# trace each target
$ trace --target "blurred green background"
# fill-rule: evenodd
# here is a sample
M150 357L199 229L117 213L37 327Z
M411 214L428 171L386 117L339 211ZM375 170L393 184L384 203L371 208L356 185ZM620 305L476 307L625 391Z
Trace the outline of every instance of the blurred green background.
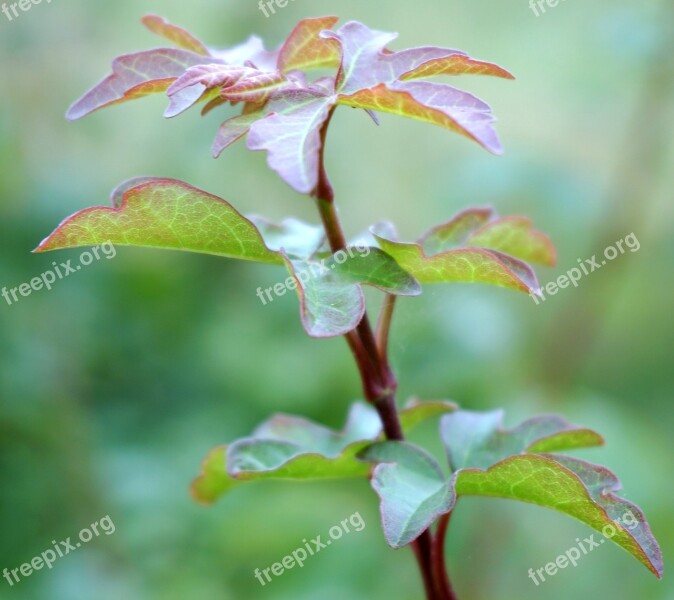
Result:
M242 210L278 219L290 213L315 222L314 208L266 168L265 157L238 144L215 162L208 151L222 114L200 118L196 110L168 122L161 118L166 99L158 97L110 109L73 124L62 118L68 104L107 73L113 56L162 44L138 23L143 13L158 13L188 28L211 45L233 45L255 31L276 47L301 17L334 14L402 34L394 48L431 44L455 47L508 67L518 81L464 78L457 85L482 95L494 108L507 154L495 158L467 140L438 128L385 115L377 129L361 111L340 110L332 127L327 159L347 229L354 234L380 218L393 220L406 240L471 204L493 204L501 214L526 214L559 245L559 267L537 271L543 284L634 231L642 246L537 306L527 296L498 288L465 285L428 288L422 298L402 301L392 335L393 361L401 383L401 397L450 398L471 409L507 408L509 426L538 412L555 412L605 433L607 447L579 454L618 471L627 497L644 508L667 559L674 548L670 483L674 445L672 336L674 143L674 6L671 1L569 0L536 18L525 0L384 2L296 0L266 19L253 0L119 0L112 2L58 0L34 6L11 23L0 13L2 99L0 113L0 286L15 287L79 252L35 256L29 252L64 217L81 208L105 203L114 185L136 174L176 177L226 198ZM11 587L0 578L0 598L23 600L350 599L420 599L421 585L410 551L389 551L380 530L376 497L364 481L300 485L263 483L242 488L209 510L192 503L187 488L209 448L244 435L271 412L301 413L333 427L341 427L349 403L361 395L357 375L343 340L308 340L299 323L296 298L287 295L263 307L254 292L279 280L279 270L209 257L119 248L115 260L104 260L10 307L0 298L0 569L16 567L107 514L117 529ZM450 530L448 556L454 584L462 600L605 598L674 599L672 579L659 582L623 550L608 544L537 588L526 575L570 548L589 529L558 513L504 501L470 499L460 502ZM252 575L358 510L367 526L262 589ZM418 432L415 439L437 449L435 423Z

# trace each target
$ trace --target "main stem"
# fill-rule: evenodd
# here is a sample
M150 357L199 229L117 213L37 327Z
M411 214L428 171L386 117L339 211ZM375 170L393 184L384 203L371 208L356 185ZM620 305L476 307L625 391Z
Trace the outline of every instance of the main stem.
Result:
M395 300L394 296L387 296L380 321L376 338L366 312L355 330L350 332L345 336L357 364L366 398L376 409L380 417L386 438L393 441L403 441L404 436L397 410L395 400L397 381L389 365L387 341ZM324 156L327 131L334 112L334 108L321 129L321 139L319 181L313 195L316 199L320 214L331 250L333 254L346 248L347 242L334 203L334 192L326 172ZM422 574L427 600L457 600L451 589L446 571L440 576L437 558L437 543L443 544L444 535L438 540L434 540L430 530L426 530L411 544Z

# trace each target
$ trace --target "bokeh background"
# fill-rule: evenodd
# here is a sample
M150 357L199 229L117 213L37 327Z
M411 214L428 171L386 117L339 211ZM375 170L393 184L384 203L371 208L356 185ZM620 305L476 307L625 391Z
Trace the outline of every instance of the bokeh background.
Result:
M458 84L492 103L507 152L494 158L471 142L438 128L385 115L377 129L361 111L339 110L332 128L327 158L347 229L353 234L382 218L394 221L407 240L469 205L494 205L501 214L526 214L559 245L559 267L538 270L543 284L633 231L642 246L537 306L524 294L476 285L432 287L419 299L401 301L392 336L393 361L401 383L401 397L450 398L471 409L506 408L508 425L539 412L555 412L605 433L608 445L579 455L614 469L622 479L625 496L644 507L667 560L674 549L671 493L674 389L672 352L674 133L674 6L670 0L567 0L536 18L525 0L428 0L384 2L296 0L266 19L253 0L118 0L111 2L56 0L36 5L11 23L0 13L0 286L15 287L79 252L37 256L29 252L66 214L106 201L110 189L135 174L177 177L230 200L240 209L278 219L290 213L315 222L314 208L266 168L265 156L237 144L215 162L208 151L222 114L200 118L197 110L166 122L163 97L129 103L69 124L62 118L68 104L107 73L113 56L162 44L138 23L144 13L160 13L213 45L230 46L255 31L276 47L301 17L334 14L402 34L395 48L432 44L456 47L510 68L518 81L465 78ZM300 328L296 299L288 295L263 307L254 291L280 280L276 269L202 256L119 248L115 260L104 260L11 306L0 300L0 568L13 568L108 514L117 528L11 588L0 578L0 598L22 600L349 599L420 599L422 589L411 552L387 549L379 525L376 497L365 481L304 484L264 483L244 487L211 508L197 506L187 488L208 449L246 434L271 412L299 413L340 428L351 400L361 397L357 374L343 340L309 340ZM589 529L559 513L504 501L467 499L458 506L448 541L449 567L460 598L475 600L598 598L674 599L672 579L659 581L621 549L607 544L537 588L526 575L570 548ZM358 510L367 526L262 589L252 575ZM438 450L435 423L416 433L414 439Z

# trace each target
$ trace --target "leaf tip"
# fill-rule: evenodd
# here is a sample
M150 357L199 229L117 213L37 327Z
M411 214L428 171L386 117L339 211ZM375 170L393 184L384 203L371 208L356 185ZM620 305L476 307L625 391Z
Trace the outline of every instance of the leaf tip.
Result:
M85 113L81 111L78 107L79 101L74 102L67 110L65 114L65 119L72 122L79 119L84 116Z
M31 253L36 254L44 253L56 249L51 247L51 242L55 233L52 233L41 241L35 249L31 250Z

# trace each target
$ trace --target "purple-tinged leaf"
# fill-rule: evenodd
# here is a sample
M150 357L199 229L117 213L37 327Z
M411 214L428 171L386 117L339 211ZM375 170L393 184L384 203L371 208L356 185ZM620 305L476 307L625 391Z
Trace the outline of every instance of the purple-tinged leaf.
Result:
M294 83L279 73L275 73L259 71L243 77L233 84L224 86L221 91L221 97L231 102L245 102L262 103L266 102L273 93L285 88L292 87Z
M386 57L392 65L398 79L402 81L441 75L483 75L494 76L512 80L514 77L508 71L497 65L487 62L473 59L463 52L446 48L428 47L420 47L391 54Z
M292 73L286 76L276 72L262 71L255 68L235 65L212 63L207 63L187 69L167 90L167 94L171 96L192 86L201 86L206 89L220 88L219 94L223 99L235 102L252 102L262 105L272 91L280 89L285 86L291 88L302 88L307 86L306 81L301 73Z
M334 41L325 39L320 36L321 31L332 28L338 21L338 17L326 17L305 19L299 22L281 47L278 58L278 69L283 73L293 70L305 70L338 67L340 63L340 48Z
M375 124L375 125L380 126L380 120L377 114L377 113L372 110L368 109L365 109L365 111Z
M494 153L501 153L501 146L493 126L494 119L488 106L474 96L443 84L409 80L436 75L478 73L507 77L508 73L496 65L472 59L462 52L445 48L425 47L393 52L386 47L398 34L372 30L354 20L333 32L337 17L307 18L298 24L278 50L268 51L260 38L253 36L243 43L227 49L211 49L182 28L169 23L161 17L149 15L142 20L148 28L178 45L179 49L159 49L122 56L114 61L112 74L70 107L67 116L72 120L103 107L155 93L168 92L169 104L163 115L173 118L199 102L204 102L203 115L226 102L245 104L241 116L228 120L222 125L212 149L216 157L230 144L249 133L248 148L268 151L268 163L291 187L303 194L314 194L317 185L322 142L320 131L337 103L363 109L378 123L375 111L389 112L436 124L470 137ZM308 83L302 70L339 67L337 75Z
M194 36L184 29L178 26L172 24L162 17L155 15L147 15L142 18L142 23L152 32L165 38L181 48L203 55L210 55L209 51L205 45Z
M228 119L222 123L217 134L212 147L212 156L217 159L226 148L240 139L248 133L252 125L264 115L259 112L253 112Z
M419 447L403 442L381 442L368 447L360 455L361 460L377 463L372 474L371 484L381 499L380 510L385 537L389 545L396 549L402 547L413 541L422 533L441 515L450 511L454 504L453 492L435 459Z
M208 63L189 68L168 88L167 93L171 101L171 105L165 114L168 118L182 112L201 99L204 93L208 91L212 98L219 96L222 100L234 103L241 102L263 104L268 98L271 93L284 87L294 87L298 84L295 79L289 79L279 73L274 73L262 71L249 67L212 63Z
M121 246L126 245L188 251L274 264L283 264L280 255L266 247L260 233L252 222L245 218L224 200L179 181L168 179L154 179L126 190L118 208L96 207L80 211L65 221L37 247L37 252L94 245L109 242Z
M322 246L326 237L323 227L311 225L293 218L288 218L277 224L271 222L264 218L257 215L247 215L248 219L255 224L262 236L267 247L274 251L284 251L288 257L304 260L310 259Z
M204 89L208 89L234 83L247 75L259 72L255 69L236 65L217 63L207 63L197 65L188 69L168 88L167 93L170 96L187 88L192 86L199 85Z
M203 99L208 89L201 85L197 85L187 88L169 96L169 104L164 113L164 118L172 118L182 113Z
M317 89L283 91L266 105L265 110L272 114L255 122L251 127L247 142L249 150L267 150L269 166L281 176L289 185L301 194L310 194L318 184L321 142L320 130L328 118L333 102L332 97Z
M69 120L78 119L100 108L152 94L165 92L174 80L178 78L188 68L203 63L205 57L186 50L174 49L156 49L122 56L115 59L112 66L113 73L75 102L69 109L66 115Z
M339 95L338 104L395 114L441 126L466 136L472 139L494 154L502 154L502 147L497 134L492 125L495 120L489 106L474 96L448 85L429 82L408 81L388 84L383 83L371 88L359 91L351 95Z
M324 261L292 261L286 258L286 264L295 283L294 287L300 299L302 323L307 333L313 337L333 337L343 335L356 328L364 316L365 310L365 303L361 284L371 285L390 294L408 296L415 296L421 294L421 288L415 279L399 267L393 259L377 248L352 248L340 251Z
M506 71L483 61L475 61L463 53L455 50L428 47L395 52L386 49L386 45L396 38L397 34L375 31L358 22L349 22L337 31L325 31L321 35L327 39L335 39L342 48L342 62L337 81L338 103L364 109L388 112L436 124L470 137L492 153L502 153L501 145L493 126L494 119L489 106L474 96L445 84L409 81L416 78L442 74L481 73L509 77Z
M211 49L211 55L224 62L231 65L248 66L258 69L270 71L276 70L276 64L278 55L278 51L267 51L262 41L258 36L251 35L246 42L231 48L223 49Z
M363 24L356 21L350 21L344 25L337 31L323 31L322 38L336 40L342 48L342 60L337 79L336 89L342 94L346 96L367 88L373 87L383 82L395 81L395 76L383 69L379 59L384 56L385 46L397 38L398 34L373 30Z
M334 337L344 335L356 328L364 316L365 302L362 290L359 285L343 282L331 272L322 272L320 265L288 260L287 265L300 301L300 314L303 327L309 336L319 338Z

